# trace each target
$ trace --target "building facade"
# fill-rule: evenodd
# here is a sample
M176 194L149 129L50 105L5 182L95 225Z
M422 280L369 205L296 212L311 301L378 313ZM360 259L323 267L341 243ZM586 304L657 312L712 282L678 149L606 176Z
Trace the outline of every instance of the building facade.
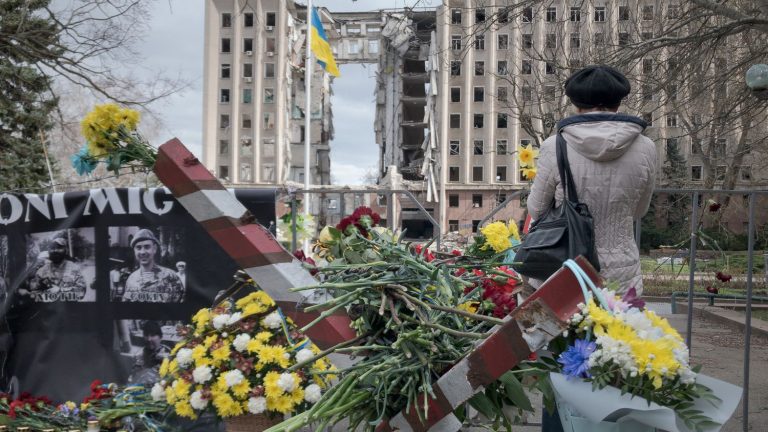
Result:
M588 63L599 63L606 53L636 40L647 40L682 8L674 1L619 0L533 2L528 7L513 1L446 0L437 8L371 11L364 13L335 13L322 8L322 17L338 63L377 63L375 132L379 153L379 177L381 185L408 188L444 231L475 232L481 220L500 203L516 195L496 219L519 219L524 216L525 194L531 182L521 176L516 151L522 146L538 146L552 132L555 121L574 112L561 88L568 74ZM303 46L306 9L288 0L245 1L207 0L206 19L204 159L207 166L214 167L218 176L236 184L282 185L286 180L303 182L303 127L304 121ZM621 110L646 118L651 124L646 133L657 143L660 165L659 186L700 187L711 170L720 183L739 141L752 140L737 128L714 137L682 127L712 115L712 104L680 104L697 93L696 89L668 84L663 88L653 87L644 80L656 68L675 61L662 55L645 59L625 71L633 81L633 93ZM313 96L313 184L330 184L329 144L333 131L329 94L332 82L317 68ZM431 224L413 202L399 200L396 225L418 238L434 235ZM763 184L760 156L754 153L737 167L736 188ZM725 52L722 59L715 59L711 72L729 61ZM666 177L675 170L682 174L673 183ZM765 136L764 125L753 134Z
M280 185L288 181L303 183L305 172L303 147L305 128L304 46L306 9L294 4L292 0L268 0L244 2L233 0L207 0L205 19L203 161L219 178L232 185ZM319 67L315 67L312 91L311 172L313 184L330 184L330 141L333 135L330 95L330 80ZM331 21L326 11L322 11L323 22ZM332 35L333 27L326 28Z

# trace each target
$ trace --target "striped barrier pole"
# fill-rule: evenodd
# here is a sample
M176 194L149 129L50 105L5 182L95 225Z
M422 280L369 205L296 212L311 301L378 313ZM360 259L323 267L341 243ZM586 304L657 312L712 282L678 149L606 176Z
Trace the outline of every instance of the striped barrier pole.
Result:
M493 334L481 342L476 349L440 377L433 387L434 397L428 396L428 416L422 423L414 406L408 411L403 411L377 427L377 432L399 431L406 432L455 432L461 429L462 423L452 414L455 409L522 361L527 360L532 353L544 347L567 328L570 317L579 311L578 304L584 301L582 292L577 280L570 269L560 269L530 297L525 300L501 325L496 327ZM601 285L599 275L585 258L579 256L576 261L597 285Z
M290 288L314 285L318 283L294 256L283 248L267 229L258 224L250 213L205 167L178 139L173 139L160 146L154 172L180 203L238 265L271 297L287 316L291 317L299 326L304 326L318 317L319 312L309 313L302 310L301 306L320 303L326 301L326 294L318 290L291 292ZM329 316L306 331L307 335L315 344L325 349L356 337L355 332L350 326L350 319L345 313L341 312Z

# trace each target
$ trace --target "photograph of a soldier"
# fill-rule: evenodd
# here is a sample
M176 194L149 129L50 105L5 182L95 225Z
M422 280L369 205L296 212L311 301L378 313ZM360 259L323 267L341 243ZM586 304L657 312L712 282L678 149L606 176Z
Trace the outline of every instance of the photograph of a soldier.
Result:
M186 291L185 282L179 275L176 264L183 259L184 237L183 230L166 227L143 228L139 227L109 227L110 251L112 257L123 257L110 259L112 301L125 302L173 303L183 302Z
M73 302L90 302L96 300L96 293L93 284L96 275L94 232L93 228L80 228L49 232L28 234L27 239L27 283L19 288L18 294L33 301L47 303L60 301Z

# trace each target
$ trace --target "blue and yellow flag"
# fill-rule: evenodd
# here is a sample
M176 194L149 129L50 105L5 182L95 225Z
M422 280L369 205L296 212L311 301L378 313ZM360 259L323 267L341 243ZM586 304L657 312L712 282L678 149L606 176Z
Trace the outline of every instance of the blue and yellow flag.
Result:
M316 8L313 7L311 19L311 29L312 33L311 38L311 49L320 65L329 73L334 76L338 77L340 74L333 55L332 50L323 27L318 13Z

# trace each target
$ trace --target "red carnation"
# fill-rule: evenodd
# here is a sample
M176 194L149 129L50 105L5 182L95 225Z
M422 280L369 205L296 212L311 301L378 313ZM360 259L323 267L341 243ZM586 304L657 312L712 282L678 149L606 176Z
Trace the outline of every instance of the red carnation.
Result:
M732 275L726 274L720 271L719 270L716 274L716 278L720 281L724 283L725 283L729 282L732 278Z
M721 208L721 204L715 201L711 200L709 200L709 204L708 208L710 212L716 212Z

